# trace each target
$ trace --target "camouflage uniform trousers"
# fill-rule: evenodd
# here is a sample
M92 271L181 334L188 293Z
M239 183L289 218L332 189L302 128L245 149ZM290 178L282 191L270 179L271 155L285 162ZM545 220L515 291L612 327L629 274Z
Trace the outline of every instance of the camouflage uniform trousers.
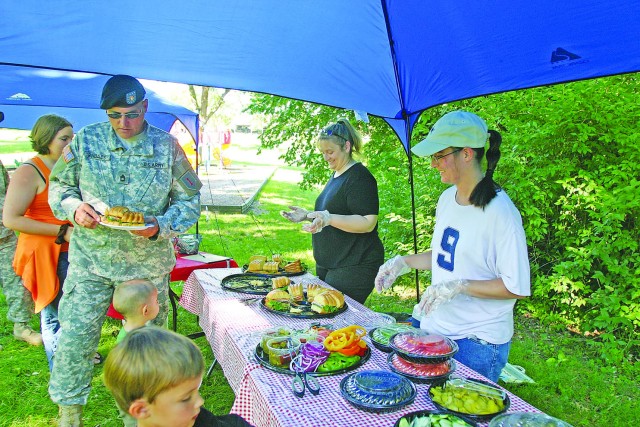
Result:
M61 332L55 356L49 387L49 393L53 402L62 405L85 405L88 399L93 372L93 357L98 346L107 310L111 302L114 289L121 281L97 276L87 272L85 268L72 262L69 267L67 278L63 287L63 294L59 307L59 318L61 326ZM158 290L159 313L153 323L162 327L166 326L169 305L168 294L169 273L161 276L139 278L151 281Z
M20 277L16 275L12 265L14 257L17 241L15 234L13 234L0 238L0 282L9 307L7 316L8 320L14 323L29 323L34 312L34 304L30 293L24 286Z

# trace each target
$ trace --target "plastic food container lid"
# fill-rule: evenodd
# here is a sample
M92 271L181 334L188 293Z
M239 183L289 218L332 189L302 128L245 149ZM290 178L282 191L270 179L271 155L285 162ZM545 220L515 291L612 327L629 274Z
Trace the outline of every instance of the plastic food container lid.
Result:
M386 411L398 409L412 402L415 398L417 391L416 387L407 379L400 375L386 371L361 371L349 375L342 380L340 386L343 397L352 404L361 409L373 411Z
M527 413L523 412L519 413L502 414L496 417L489 423L489 427L572 427L571 425L561 420L542 413Z
M442 335L436 334L430 334L425 331L416 329L415 331L399 332L390 338L389 345L392 349L407 360L419 363L438 363L453 357L458 350L458 345L452 340Z

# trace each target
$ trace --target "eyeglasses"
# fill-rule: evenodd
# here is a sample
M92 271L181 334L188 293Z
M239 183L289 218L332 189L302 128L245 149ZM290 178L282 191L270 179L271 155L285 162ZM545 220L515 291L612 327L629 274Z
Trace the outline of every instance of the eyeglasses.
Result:
M432 155L431 157L432 161L436 162L437 163L442 159L445 157L463 150L463 148L459 148L457 149L452 151L448 153L441 155Z
M128 119L135 119L139 117L142 113L141 111L137 112L132 112L124 113L124 116ZM112 119L120 119L123 115L123 113L115 112L109 112L108 111L107 116Z

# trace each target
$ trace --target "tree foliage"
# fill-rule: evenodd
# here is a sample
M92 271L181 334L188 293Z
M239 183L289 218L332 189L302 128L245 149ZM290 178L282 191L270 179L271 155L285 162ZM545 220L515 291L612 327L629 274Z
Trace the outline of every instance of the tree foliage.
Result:
M422 114L411 138L414 144L423 138L432 124L445 112L462 108L477 113L503 135L502 156L494 176L514 201L522 215L528 242L532 273L532 296L517 306L541 319L593 337L593 345L600 348L603 358L618 361L637 353L639 347L640 317L640 223L640 160L638 120L640 116L638 75L633 74L498 94L435 107ZM379 227L387 255L413 252L413 231L408 157L390 127L381 119L372 118L370 125L358 121L357 126L368 139L363 160L378 180L381 205ZM287 144L285 162L305 167L303 188L324 183L330 173L315 148L314 139L321 128L340 117L350 115L348 111L265 95L255 95L249 110L270 117L261 139L264 148ZM425 159L413 157L416 212L416 232L419 252L429 247L436 201L444 187ZM425 284L430 275L421 273Z

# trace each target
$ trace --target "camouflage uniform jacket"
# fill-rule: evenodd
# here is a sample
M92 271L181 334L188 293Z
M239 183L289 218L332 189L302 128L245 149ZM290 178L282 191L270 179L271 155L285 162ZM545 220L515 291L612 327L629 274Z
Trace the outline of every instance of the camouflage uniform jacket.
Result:
M121 142L109 123L98 123L82 128L65 149L50 176L49 202L56 217L74 222L75 210L84 202L89 203L98 213L104 213L107 207L124 206L133 211L143 212L145 216L155 216L159 225L159 234L151 239L133 235L127 231L114 229L99 225L94 230L76 226L70 243L69 260L71 264L84 268L90 273L116 280L124 280L168 274L175 264L175 257L171 241L172 237L189 229L200 216L200 192L201 184L176 139L169 134L148 124L140 138L128 147Z
M13 231L3 226L2 221L3 210L7 188L9 184L9 176L7 171L0 160L0 239L4 239L6 237L12 235L16 236Z

